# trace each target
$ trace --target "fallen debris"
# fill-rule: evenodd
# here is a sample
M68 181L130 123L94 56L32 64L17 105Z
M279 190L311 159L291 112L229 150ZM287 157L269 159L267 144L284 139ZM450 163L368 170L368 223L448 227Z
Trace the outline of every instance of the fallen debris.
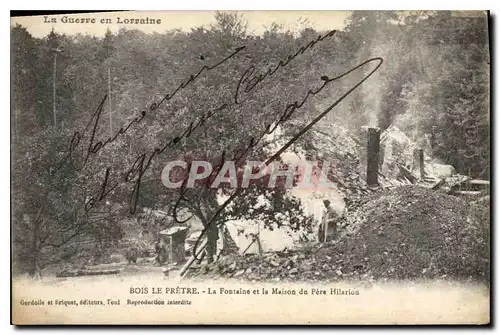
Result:
M488 245L489 225L481 222L475 214L470 211L470 204L462 199L423 187L413 186L406 186L388 190L383 190L365 197L356 198L347 204L347 213L341 221L340 235L337 239L323 244L315 243L305 244L297 249L266 253L262 255L226 255L217 263L205 266L193 272L189 276L234 277L254 281L317 281L326 282L350 279L367 281L378 280L435 278L484 279L489 277L489 249ZM482 201L486 206L488 202Z
M119 274L121 270L105 270L97 271L81 270L78 270L74 271L62 271L56 274L56 277L60 278L63 277L72 277L85 276L106 275Z

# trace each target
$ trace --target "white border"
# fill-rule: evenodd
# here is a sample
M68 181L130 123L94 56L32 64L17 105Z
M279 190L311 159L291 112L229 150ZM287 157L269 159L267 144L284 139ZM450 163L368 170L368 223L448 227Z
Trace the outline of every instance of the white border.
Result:
M500 1L486 0L467 1L463 0L447 1L426 0L414 1L362 1L358 0L342 1L303 1L280 1L258 0L237 3L231 0L193 1L181 1L175 2L143 0L136 2L123 0L119 1L114 0L105 2L105 8L116 10L123 9L148 10L211 10L215 9L236 10L342 10L371 9L375 10L392 9L433 9L490 10L493 16L498 15L498 8ZM14 327L10 326L10 278L7 267L11 260L6 255L10 255L10 164L6 161L10 154L9 122L6 117L0 124L0 154L3 159L0 168L2 177L0 187L0 212L2 217L0 234L3 238L1 254L4 258L2 263L4 271L2 278L2 285L5 295L0 311L2 328L1 333L10 333L15 331ZM29 1L11 3L17 10L26 10L30 9L49 10L63 9L72 10L94 10L103 9L103 0L88 0L84 2L54 1ZM6 26L1 35L2 44L8 51L2 52L2 70L1 75L3 86L1 92L5 108L4 115L10 112L10 46L10 34ZM307 332L311 329L274 329L258 329L259 333L294 332ZM204 329L204 331L223 332L243 331L243 329L211 329ZM91 331L98 333L105 332L101 329L71 329L75 332ZM435 334L439 330L423 329L413 329L417 331L423 330L428 334ZM138 329L120 329L111 330L117 332L134 332ZM492 149L500 148L498 134ZM155 329L159 331L178 332L180 329L170 329ZM498 34L494 34L493 46L498 44ZM498 130L498 121L496 117L492 131ZM388 330L379 328L371 331L382 333ZM499 208L500 200L496 197L494 207ZM4 16L10 27L10 17L7 17L5 9ZM498 98L498 85L492 93ZM182 331L187 332L201 331L197 328ZM479 332L485 331L480 329L475 330L465 329L465 331ZM499 228L496 228L495 241L498 241L498 234ZM497 165L498 152L496 152L494 166ZM357 329L353 332L363 332L369 329ZM46 329L49 334L58 330ZM493 77L499 72L497 65ZM498 291L497 280L495 280L496 291ZM8 1L1 5L11 5ZM318 331L330 331L330 329L322 329ZM397 329L398 333L407 329ZM498 259L496 251L494 260ZM492 264L493 270L497 264ZM63 332L67 329L57 329ZM454 328L449 331L454 332Z

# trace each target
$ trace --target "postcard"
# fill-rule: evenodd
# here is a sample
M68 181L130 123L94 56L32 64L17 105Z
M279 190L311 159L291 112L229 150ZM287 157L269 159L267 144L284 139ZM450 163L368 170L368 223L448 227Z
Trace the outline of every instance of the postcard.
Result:
M11 17L11 136L12 324L21 325L392 325L454 324L489 325L490 319L490 75L489 13L485 11L421 11L138 11L74 13Z

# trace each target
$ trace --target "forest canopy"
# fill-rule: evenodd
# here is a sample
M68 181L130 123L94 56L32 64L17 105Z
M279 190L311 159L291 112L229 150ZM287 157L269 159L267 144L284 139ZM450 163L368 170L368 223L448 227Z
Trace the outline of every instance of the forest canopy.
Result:
M177 148L152 165L143 182L138 200L141 206L170 205L172 200L159 183L162 162L182 156L202 154L214 159L224 152L235 151L281 112L286 105L305 95L311 87L317 87L325 75L333 77L373 57L383 57L384 64L373 77L347 98L328 116L328 120L358 135L362 126L375 125L384 129L394 124L421 145L428 146L432 156L472 177L489 179L490 155L489 83L490 61L486 14L463 16L441 11L387 12L355 11L348 17L345 28L302 52L297 51L330 32L316 31L304 22L300 31L287 31L275 23L261 35L251 34L242 15L235 13L217 13L215 24L185 32L179 30L147 34L129 27L114 34L109 30L103 38L86 35L66 35L53 31L43 38L35 38L21 24L11 27L12 83L13 213L15 243L19 246L16 258L20 268L34 270L30 255L60 247L77 236L90 235L99 243L122 238L119 220L107 218L105 225L88 217L81 219L82 204L100 189L108 165L116 167L112 173L127 173L126 168L134 165L141 153L163 145L199 117L233 99L234 88L247 68L253 67L256 73L264 73L295 53L299 56L246 94L246 104L215 115L195 139L182 139L182 148ZM102 111L95 137L104 141L113 137L159 100L206 66L213 66L243 46L234 58L196 79L196 84L187 87L148 116L148 122L137 123L90 159L83 174L70 164L56 165L64 160L77 132L85 130L101 103ZM353 84L345 79L332 89L317 95L295 113L294 118L308 121L331 103L330 97ZM277 191L267 195L282 200L290 218L307 221L296 201ZM206 202L189 209L202 219L213 214L217 205L214 194L199 201ZM111 204L104 202L95 208L98 212L111 213L106 206L130 204L129 194L117 187ZM242 218L259 197L248 194L246 207L239 203L224 218ZM263 209L261 214L270 222L275 222L269 209ZM257 150L252 154L261 159L264 152Z

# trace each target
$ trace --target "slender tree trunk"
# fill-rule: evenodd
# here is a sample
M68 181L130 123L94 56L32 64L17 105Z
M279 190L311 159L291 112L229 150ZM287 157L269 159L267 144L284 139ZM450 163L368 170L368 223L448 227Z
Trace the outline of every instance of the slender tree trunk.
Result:
M29 274L32 278L36 278L38 275L41 279L41 272L39 264L39 233L40 223L36 220L33 227L32 234L32 238L30 254L31 258L30 259Z
M217 254L217 244L219 233L219 227L217 223L220 221L217 218L213 219L214 214L218 207L217 201L214 193L212 193L202 199L203 207L202 211L205 219L203 223L204 227L207 227L208 220L213 220L207 230L207 244L206 248L207 262L209 263L213 263Z
M206 245L207 261L209 263L213 263L215 259L217 248L218 231L218 227L216 225L214 221L208 228L207 231L207 247Z

